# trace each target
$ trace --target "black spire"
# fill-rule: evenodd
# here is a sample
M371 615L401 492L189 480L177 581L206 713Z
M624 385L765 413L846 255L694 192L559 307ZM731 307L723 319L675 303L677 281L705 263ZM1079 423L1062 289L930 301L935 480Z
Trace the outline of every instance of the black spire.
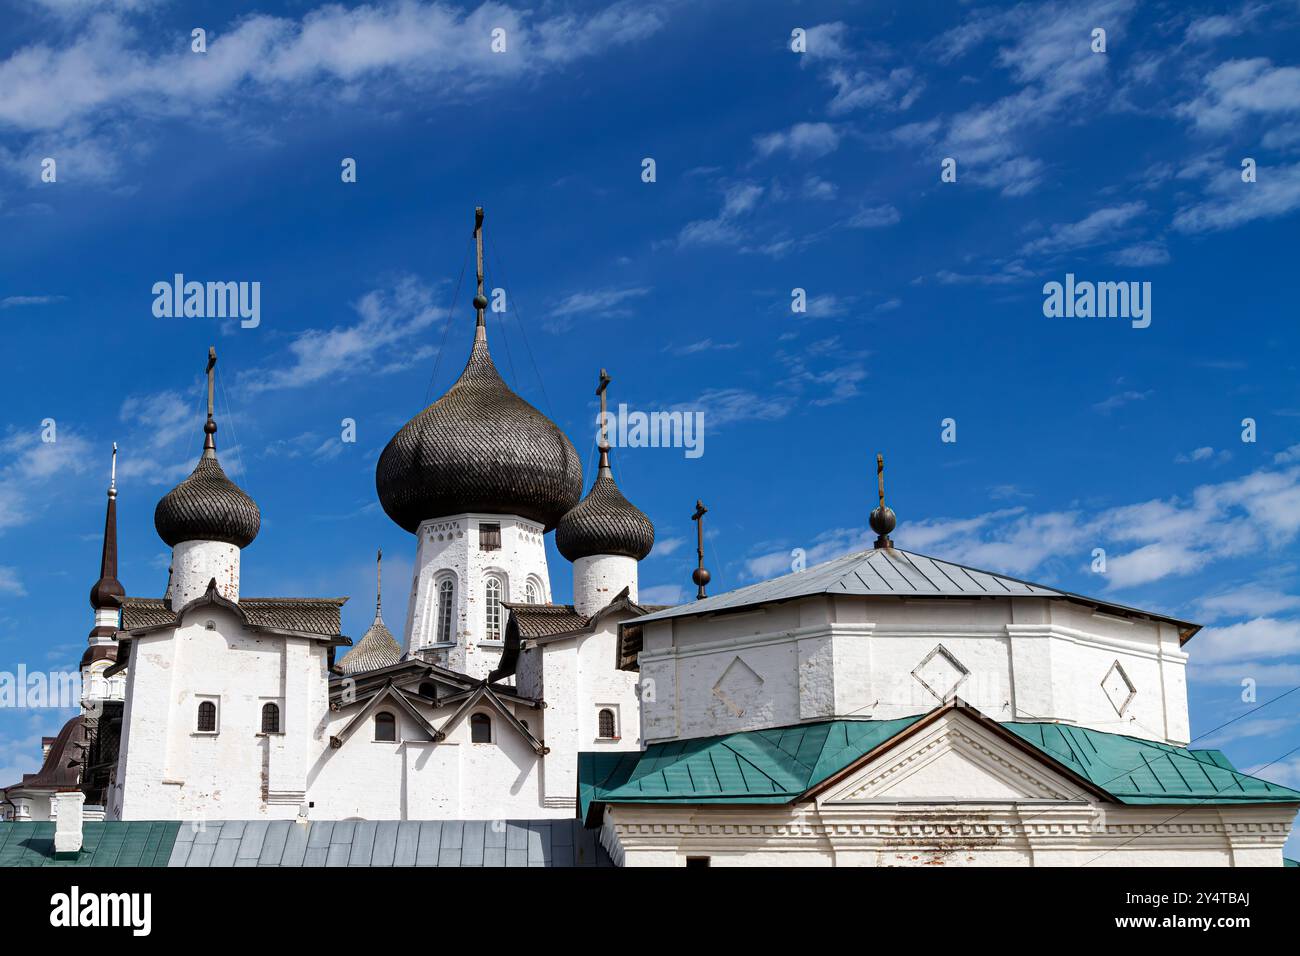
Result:
M113 445L110 481L103 538L100 573L99 578L90 591L90 604L96 610L117 610L117 599L125 597L125 591L117 577L117 547L115 474L116 470L117 444Z

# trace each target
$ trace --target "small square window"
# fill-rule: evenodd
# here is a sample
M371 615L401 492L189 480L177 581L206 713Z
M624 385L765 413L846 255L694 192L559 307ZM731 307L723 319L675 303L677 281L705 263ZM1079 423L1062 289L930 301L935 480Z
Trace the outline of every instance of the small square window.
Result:
M688 868L693 867L711 867L711 858L707 856L688 856L686 859L686 865Z
M485 551L492 551L501 549L501 528L499 524L490 524L484 523L479 525L479 549Z

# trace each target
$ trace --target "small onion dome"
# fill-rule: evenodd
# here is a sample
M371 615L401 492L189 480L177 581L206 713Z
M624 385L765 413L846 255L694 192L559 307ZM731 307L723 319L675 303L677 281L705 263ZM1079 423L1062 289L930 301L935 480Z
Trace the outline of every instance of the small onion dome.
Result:
M593 555L621 555L640 560L646 557L653 547L655 533L653 524L647 516L628 501L617 487L608 463L608 451L602 448L598 475L588 495L561 519L556 529L556 545L561 554L570 562Z
M376 617L374 622L354 648L346 655L339 665L343 673L349 676L397 664L402 656L402 649L394 637L380 618Z
M449 391L402 427L382 452L376 468L376 487L383 509L395 523L414 534L423 520L471 512L517 515L543 524L549 532L581 496L582 468L574 446L554 423L508 388L491 360L484 327L480 326L465 370Z
M226 542L244 549L255 539L260 527L260 511L255 502L226 476L217 459L214 438L216 424L210 418L205 425L206 438L203 454L194 471L160 500L155 511L155 527L161 539L170 546L193 540Z

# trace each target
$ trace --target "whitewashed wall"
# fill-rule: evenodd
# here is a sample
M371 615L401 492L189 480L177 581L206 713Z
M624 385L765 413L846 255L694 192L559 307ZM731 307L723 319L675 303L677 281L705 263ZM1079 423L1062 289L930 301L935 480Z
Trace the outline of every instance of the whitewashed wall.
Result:
M645 742L706 736L839 717L887 719L926 712L937 706L957 678L956 694L998 720L1060 720L1102 730L1185 745L1189 738L1185 672L1186 656L1171 625L1096 613L1068 602L1041 599L919 600L820 596L733 614L653 622L645 627L640 667L647 690L641 714ZM1102 685L1126 687L1111 669L1117 662L1136 692L1120 713ZM921 672L939 694L931 693L912 673L933 655Z
M539 593L538 603L550 602L550 584L541 525L514 515L467 514L424 521L417 532L418 544L405 635L406 648L422 658L482 679L498 665L504 643L485 639L484 581L489 573L496 573L505 583L504 601L524 601L528 581L533 581ZM448 577L455 583L454 641L437 642L438 586ZM479 527L483 522L501 525L501 549L486 551L479 548Z

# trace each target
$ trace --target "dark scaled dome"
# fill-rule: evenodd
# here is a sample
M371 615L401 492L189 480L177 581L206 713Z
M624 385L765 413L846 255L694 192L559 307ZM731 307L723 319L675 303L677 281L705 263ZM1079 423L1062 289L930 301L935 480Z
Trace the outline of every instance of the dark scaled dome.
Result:
M383 508L393 521L414 534L423 520L471 512L517 515L540 523L549 532L581 496L582 476L580 461L572 443L554 423L507 387L494 365L488 350L485 327L480 323L466 368L450 390L400 429L381 454L376 470L376 488Z
M588 495L561 519L556 529L556 545L561 554L570 562L594 555L621 555L640 560L648 555L654 544L654 526L648 517L628 501L617 487L608 463L608 452L603 448L598 475Z
M260 511L255 502L226 476L217 459L214 438L216 424L210 418L205 425L206 438L203 454L194 471L160 500L155 511L155 526L161 540L173 547L181 542L195 540L227 542L242 549L252 543L260 528Z

